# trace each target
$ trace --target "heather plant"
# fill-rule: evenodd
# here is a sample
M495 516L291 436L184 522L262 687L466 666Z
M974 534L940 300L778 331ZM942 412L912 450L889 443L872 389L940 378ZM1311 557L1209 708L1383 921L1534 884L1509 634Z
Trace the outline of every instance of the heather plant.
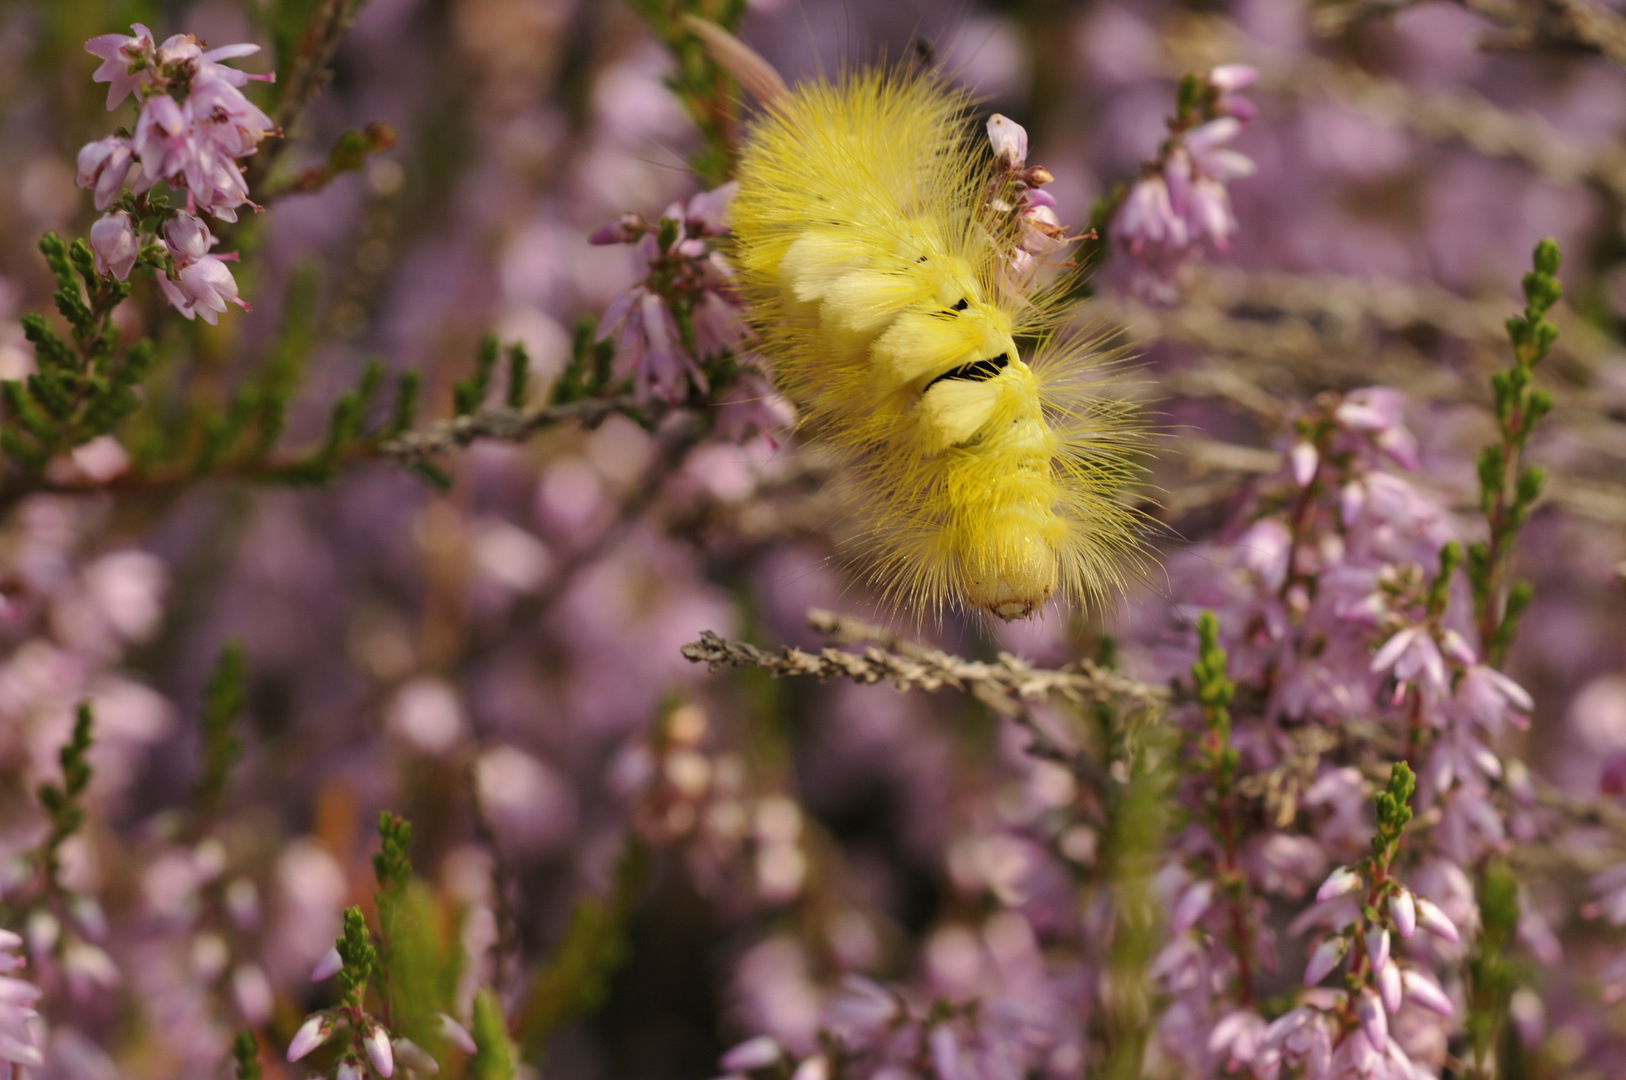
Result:
M737 1080L1013 1080L1030 1077L1466 1080L1613 1077L1626 1057L1626 673L1622 175L1626 20L1589 4L1180 3L959 11L643 0L612 8L528 0L217 0L195 5L22 0L0 7L0 857L0 1064L16 1078L715 1077ZM1125 368L1120 393L1160 418L1136 504L1152 555L1114 610L1061 608L1009 626L890 610L839 555L864 528L775 373L737 288L729 209L754 118L785 81L878 63L936 72L974 92L1002 289L1026 297L1078 267L1079 333Z

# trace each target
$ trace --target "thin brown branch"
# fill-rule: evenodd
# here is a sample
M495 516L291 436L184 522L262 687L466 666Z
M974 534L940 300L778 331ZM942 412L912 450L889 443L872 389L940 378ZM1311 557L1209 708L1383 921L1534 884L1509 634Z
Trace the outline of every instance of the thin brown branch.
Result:
M936 691L946 687L968 693L1008 716L1020 711L1022 703L1058 698L1077 703L1114 703L1137 709L1159 709L1169 700L1169 692L1083 660L1060 669L1038 668L1011 654L1001 652L995 662L971 661L903 638L892 631L818 609L809 614L810 626L830 635L836 644L814 653L788 646L773 654L744 642L729 641L707 630L698 641L683 646L683 655L693 662L706 662L713 672L725 667L761 668L776 677L810 676L823 680L843 678L866 684L888 681L901 690ZM867 643L862 652L848 652L837 645Z
M606 398L589 398L561 405L551 405L528 410L504 408L489 409L432 423L422 431L409 432L379 444L377 451L381 456L410 463L466 446L481 439L515 442L522 441L538 430L574 419L590 429L615 414L641 413L644 409L630 395Z

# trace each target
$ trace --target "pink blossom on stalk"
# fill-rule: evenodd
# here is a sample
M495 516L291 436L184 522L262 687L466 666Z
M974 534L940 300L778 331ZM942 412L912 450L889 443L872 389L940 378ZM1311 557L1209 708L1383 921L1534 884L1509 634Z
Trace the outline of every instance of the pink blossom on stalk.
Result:
M1417 467L1417 441L1404 423L1405 395L1400 391L1386 387L1370 387L1347 393L1334 412L1334 419L1347 429L1371 435L1375 446L1403 468L1414 471Z
M1259 1046L1267 1026L1258 1014L1250 1010L1236 1010L1222 1017L1212 1028L1207 1045L1210 1054L1227 1056L1233 1067L1253 1061L1258 1054Z
M387 1079L393 1076L395 1064L393 1048L387 1031L381 1025L371 1024L366 1029L362 1037L362 1042L368 1057L379 1075Z
M662 249L659 227L650 227L634 214L592 233L593 243L633 242L647 270L645 279L617 297L603 314L596 339L603 341L615 335L620 358L633 372L635 392L641 400L656 399L675 404L687 399L691 382L704 393L709 385L698 361L740 348L747 328L733 294L732 270L713 241L727 231L727 211L738 186L732 182L692 197L686 205L673 203L663 215L671 243ZM693 332L692 343L683 342L674 310L686 312Z
M1364 942L1369 961L1374 970L1381 968L1388 962L1390 951L1390 937L1387 929L1380 927L1371 927L1366 933Z
M439 1064L433 1056L413 1041L405 1037L397 1037L389 1042L393 1055L391 1066L398 1063L411 1073L426 1075L434 1075L439 1073ZM380 1070L382 1075L389 1077L390 1073Z
M997 160L1008 169L1019 170L1025 165L1028 149L1028 136L1023 126L1000 114L993 114L987 122L986 128L991 146Z
M208 144L231 158L247 156L256 152L258 144L275 128L271 118L251 102L227 80L216 78L194 83L186 108L193 127L194 137L201 144Z
M465 1054L474 1055L478 1050L477 1044L467 1029L451 1016L445 1013L436 1013L436 1028L442 1039Z
M0 1062L6 1062L8 1072L14 1065L29 1068L43 1068L45 1060L29 1022L36 1014L33 1006L41 996L40 988L14 975L27 964L23 957L13 954L23 946L22 936L7 930L0 930Z
M746 1072L770 1066L781 1059L784 1053L778 1041L771 1036L759 1035L737 1045L725 1053L720 1060L721 1067L729 1073Z
M1472 719L1493 734L1500 731L1505 722L1521 728L1528 725L1528 713L1534 708L1534 701L1525 689L1502 673L1486 666L1475 664L1470 666L1458 683L1455 697L1457 702Z
M311 973L310 979L313 983L323 981L337 974L343 967L343 961L336 947L328 950L317 963Z
M182 106L166 93L155 97L145 103L137 120L133 144L134 151L141 160L145 181L149 184L160 179L168 180L182 175L191 159L193 151L190 124Z
M1454 1016L1456 1011L1453 1003L1432 977L1414 968L1407 968L1402 973L1401 977L1406 999L1420 1007L1447 1018Z
M717 401L714 429L720 437L738 443L755 434L760 434L777 446L776 434L790 427L795 422L795 411L788 401L774 391L765 377L753 373L745 373L736 379Z
M1262 1076L1278 1076L1284 1066L1303 1066L1305 1077L1324 1078L1332 1065L1332 1038L1324 1015L1317 1009L1302 1006L1287 1012L1267 1026L1261 1040L1261 1049L1255 1060L1255 1074Z
M1347 953L1349 945L1348 940L1339 934L1324 939L1316 946L1307 965L1303 980L1305 986L1314 986L1320 982L1337 967Z
M1362 877L1348 866L1340 867L1331 874L1318 889L1315 897L1317 902L1325 902L1353 892L1362 886Z
M317 1014L307 1018L296 1032L289 1045L286 1056L288 1062L295 1062L303 1058L325 1043L332 1036L333 1026L331 1018L324 1014Z
M120 136L109 136L82 146L77 157L76 185L83 189L94 189L95 209L105 210L118 195L125 184L135 159L133 147L130 139Z
M152 31L142 24L133 24L135 35L107 34L90 39L85 46L86 51L104 61L93 75L93 81L110 83L106 110L111 111L133 92L139 99L143 75L146 67L154 61L155 46Z
M1400 970L1392 959L1386 957L1384 963L1376 967L1374 978L1378 993L1387 1011L1392 1014L1398 1012L1402 1003L1402 982Z
M1315 475L1319 464L1319 453L1313 443L1302 440L1295 443L1289 453L1292 474L1295 482L1301 488L1309 486Z
M1418 925L1446 941L1455 944L1461 940L1457 927L1441 908L1426 898L1416 896L1415 901Z
M1446 668L1438 647L1430 633L1424 627L1406 627L1392 635L1373 657L1370 667L1372 674L1379 674L1392 668L1397 682L1403 686L1419 679L1421 687L1430 694L1439 695L1447 689L1448 683Z
M119 281L126 280L140 253L140 242L131 216L122 210L104 216L91 226L89 242L94 258L96 271L100 274L111 274Z
M635 382L635 394L642 400L655 399L674 404L686 400L691 380L704 391L706 379L698 365L682 346L676 321L660 296L639 284L618 297L606 311L598 331L598 341L618 333L617 342L620 352L629 357Z
M212 325L216 323L218 314L226 311L229 302L250 311L250 305L239 298L236 282L222 258L208 252L218 241L198 217L182 212L165 225L165 241L175 267L174 276L162 275L158 278L161 289L176 309L189 320L199 316Z
M1356 1001L1356 1013L1362 1028L1363 1033L1375 1051L1381 1052L1385 1050L1389 1041L1387 1013L1376 993L1368 989L1360 992Z

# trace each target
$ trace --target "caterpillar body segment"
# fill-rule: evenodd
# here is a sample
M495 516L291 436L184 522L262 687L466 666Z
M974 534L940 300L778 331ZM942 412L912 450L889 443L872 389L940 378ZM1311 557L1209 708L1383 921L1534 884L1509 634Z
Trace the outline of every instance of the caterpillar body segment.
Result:
M1133 472L1123 443L1124 417L1099 401L1079 374L1089 362L1085 345L1053 341L1061 309L1041 295L1022 297L999 278L1012 242L986 210L996 177L991 157L970 141L969 98L927 75L875 70L835 82L805 82L771 101L746 142L731 212L735 260L746 301L782 388L801 408L814 434L842 454L863 525L863 543L872 581L889 602L920 612L957 602L1007 620L1029 616L1055 593L1074 600L1096 597L1116 583L1121 554L1134 548L1131 515L1112 500ZM1017 338L1047 340L1042 361L1020 354Z

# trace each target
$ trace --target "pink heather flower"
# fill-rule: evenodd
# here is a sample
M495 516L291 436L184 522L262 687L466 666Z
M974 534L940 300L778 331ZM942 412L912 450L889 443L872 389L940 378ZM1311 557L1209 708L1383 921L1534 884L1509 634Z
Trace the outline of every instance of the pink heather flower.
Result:
M250 311L250 305L239 298L237 284L221 257L209 254L209 249L218 242L200 218L182 212L165 225L166 245L174 262L174 276L160 276L158 280L162 290L175 308L189 320L199 316L212 325L216 323L218 314L226 311L229 302Z
M1369 989L1360 992L1356 1000L1356 1013L1361 1025L1363 1033L1375 1051L1383 1052L1389 1041L1387 1013L1376 993Z
M368 1057L376 1071L387 1080L393 1075L395 1065L393 1048L387 1031L381 1026L374 1024L368 1026L361 1039Z
M1331 873L1318 889L1316 895L1316 902L1325 902L1356 891L1362 885L1362 877L1349 867L1341 867Z
M1376 967L1374 977L1378 992L1386 1010L1392 1014L1398 1012L1402 1003L1402 982L1400 970L1392 959L1386 958L1384 963Z
M1456 926L1440 907L1424 897L1415 897L1417 923L1418 925L1446 941L1457 944L1460 940L1460 936Z
M217 78L194 83L186 107L195 139L212 145L219 151L232 158L253 155L262 139L275 128L271 118L252 103L229 81Z
M1422 627L1407 627L1394 634L1379 650L1370 664L1372 674L1379 674L1392 668L1397 682L1403 685L1421 678L1421 688L1435 695L1443 693L1448 687L1448 678L1443 659L1431 635Z
M1275 517L1265 517L1255 523L1235 544L1235 551L1242 566L1257 575L1262 586L1273 593L1284 584L1288 570L1291 545L1291 536L1285 523Z
M1305 1077L1325 1078L1331 1066L1332 1054L1332 1040L1325 1017L1319 1010L1301 1006L1281 1015L1267 1027L1261 1040L1261 1049L1255 1060L1254 1074L1261 1076L1277 1076L1284 1066L1303 1066Z
M77 159L76 185L83 189L94 189L95 209L105 210L117 196L124 186L135 159L131 140L118 136L110 136L84 145L79 152Z
M1456 700L1470 717L1491 733L1499 732L1505 721L1522 728L1528 724L1527 716L1534 706L1533 698L1524 688L1500 672L1482 665L1471 665L1457 685Z
M445 1042L466 1054L471 1055L477 1053L478 1048L472 1036L462 1024L446 1013L436 1013L437 1032Z
M189 120L180 104L167 94L159 94L145 103L137 120L133 144L134 151L141 160L145 181L150 184L160 179L167 180L182 175L194 155Z
M86 51L104 60L93 76L93 81L110 83L106 109L111 112L132 92L140 99L144 71L154 62L155 47L152 31L142 24L133 24L134 36L115 34L102 35L91 39L85 45Z
M397 1062L410 1072L422 1075L434 1075L439 1073L439 1065L435 1058L413 1041L404 1037L397 1037L389 1042L393 1055L393 1062ZM391 1074L380 1069L381 1074L387 1077Z
M1185 890L1176 904L1170 919L1169 933L1180 934L1195 924L1211 906L1213 900L1214 882L1206 880L1195 882L1190 888Z
M991 146L998 162L1008 169L1019 170L1024 167L1028 151L1028 136L1023 126L1000 114L993 114L987 122L986 128Z
M1251 1062L1256 1058L1266 1027L1264 1020L1257 1014L1249 1010L1238 1010L1225 1015L1214 1026L1210 1034L1207 1046L1210 1053L1216 1055L1226 1055L1234 1066Z
M1183 249L1188 245L1190 237L1186 222L1183 217L1177 215L1171 200L1169 185L1162 175L1152 175L1141 179L1133 186L1121 205L1109 229L1110 234L1134 256L1149 248Z
M1388 930L1380 927L1373 927L1367 930L1364 941L1369 961L1374 970L1382 968L1389 958L1390 952L1390 938Z
M1370 387L1349 393L1334 411L1334 419L1348 430L1370 435L1375 446L1403 468L1414 471L1417 467L1417 441L1404 424L1405 394L1389 387Z
M1295 443L1289 453L1292 475L1295 482L1301 488L1308 486L1314 478L1319 465L1319 454L1314 444L1303 440Z
M10 931L0 930L0 1062L7 1062L7 1072L13 1064L29 1068L42 1068L45 1060L29 1022L36 1014L33 1006L41 996L41 989L11 973L25 967L26 961L13 953L23 945L23 937Z
M221 61L260 53L260 46L248 42L214 48L201 52L193 65L192 86L195 90L200 84L217 80L238 88L250 81L275 82L275 73L255 74L224 66Z
M289 1045L286 1056L290 1063L300 1060L322 1045L332 1036L333 1028L331 1018L324 1014L317 1014L307 1018L295 1034Z
M177 34L171 36L158 46L156 53L156 64L161 68L185 64L196 59L202 55L202 50L193 34Z
M707 387L705 377L698 365L682 346L676 322L662 297L639 284L618 297L606 311L596 337L601 341L618 332L618 350L630 359L636 395L642 400L655 399L675 404L686 400L691 380L703 390Z
M1256 81L1258 73L1252 66L1243 64L1228 64L1218 66L1211 70L1207 77L1208 83L1223 93L1232 93L1250 86Z
M119 281L126 280L140 253L141 245L131 216L123 210L103 216L91 226L89 241L94 257L96 271L100 274L111 274Z
M737 378L717 401L713 428L720 437L733 442L741 442L754 434L761 434L777 446L776 434L792 426L795 420L795 411L788 401L774 391L765 377L752 373L746 373Z
M741 1073L767 1067L782 1059L783 1051L777 1040L768 1035L759 1035L732 1048L722 1056L719 1063L726 1072Z
M310 979L313 983L323 981L337 974L343 967L343 961L336 947L329 949L316 964L311 973Z
M1456 1014L1455 1006L1433 978L1417 969L1407 968L1402 973L1401 977L1406 999L1418 1006L1448 1019Z
M601 226L591 232L588 237L588 244L596 246L603 246L634 243L652 228L639 214L630 212L625 214L619 219Z
M1226 64L1212 69L1207 76L1208 84L1220 92L1214 105L1216 111L1224 115L1231 116L1245 123L1255 116L1255 107L1251 101L1239 95L1238 91L1252 85L1257 79L1257 70L1250 65L1240 64Z
M1307 965L1303 980L1305 986L1312 987L1319 983L1339 965L1346 954L1349 946L1348 940L1339 934L1324 939L1316 946Z

